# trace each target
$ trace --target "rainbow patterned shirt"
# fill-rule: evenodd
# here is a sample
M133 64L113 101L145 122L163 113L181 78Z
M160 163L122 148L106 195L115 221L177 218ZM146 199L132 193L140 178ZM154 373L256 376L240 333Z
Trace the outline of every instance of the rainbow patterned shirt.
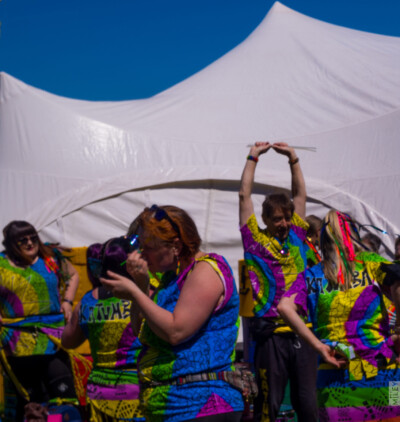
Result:
M137 357L141 349L141 345L138 339L133 333L130 321L130 312L131 302L119 299L112 296L102 299L95 299L91 291L83 295L79 317L79 323L85 336L89 340L93 362L93 368L88 381L88 397L92 399L103 399L111 400L134 399L139 397L139 388L136 367Z
M291 288L285 295L289 297L296 293L295 302L298 306L299 313L309 312L314 331L321 341L347 357L349 365L340 369L321 361L318 370L317 388L319 415L321 421L399 421L400 409L398 398L398 387L400 380L400 367L394 363L395 354L392 349L393 345L389 330L388 305L382 292L389 288L392 281L399 279L400 267L390 263L378 255L370 252L363 252L356 255L356 265L351 289L345 291L332 286L325 277L322 263L306 270L306 280L300 280L293 284Z
M64 316L60 312L60 300L58 290L58 277L52 268L46 265L45 261L40 256L35 263L26 268L12 266L2 252L0 258L0 312L4 320L0 332L0 340L7 353L14 356L24 356L54 354L57 350L56 345L47 337L46 331L58 337L64 325Z
M242 240L244 249L244 257L253 291L253 312L256 317L273 318L283 323L277 311L277 306L282 296L296 280L304 280L304 271L306 267L306 250L304 242L306 238L307 223L294 212L288 237L283 245L266 230L260 229L254 214L250 216L247 222L241 229Z
M213 380L190 382L180 385L173 385L178 378L195 374L214 373L232 370L235 357L235 346L237 338L239 322L239 299L234 278L230 267L223 257L215 254L209 254L194 261L182 274L169 280L165 276L161 282L161 287L154 297L154 301L164 309L173 312L186 279L196 263L205 261L211 265L221 279L225 289L224 300L219 304L205 324L191 338L176 346L172 346L152 332L145 321L140 334L143 347L143 351L139 358L138 364L141 387L141 397L147 418L153 422L175 422L223 413L243 410L243 401L241 393L222 380Z
M374 253L368 252L357 253L354 277L351 289L343 291L332 286L325 277L323 270L323 262L306 270L306 280L298 280L285 295L289 297L296 293L295 303L298 305L300 313L306 314L308 310L315 334L320 340L346 355L350 362L349 371L350 379L356 380L361 379L364 375L369 378L377 375L378 366L387 366L393 357L392 344L389 333L389 322L387 310L388 303L382 293L382 288L386 288L384 282L386 275L383 264L392 265L382 257Z

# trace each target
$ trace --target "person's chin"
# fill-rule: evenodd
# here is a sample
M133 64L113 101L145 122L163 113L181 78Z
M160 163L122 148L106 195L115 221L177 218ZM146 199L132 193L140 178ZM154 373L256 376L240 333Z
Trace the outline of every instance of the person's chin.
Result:
M282 242L286 240L288 236L288 232L283 232L285 233L279 233L278 235L278 239Z
M33 250L29 250L31 251L26 251L24 254L25 257L31 260L34 260L36 258L37 254L37 252Z

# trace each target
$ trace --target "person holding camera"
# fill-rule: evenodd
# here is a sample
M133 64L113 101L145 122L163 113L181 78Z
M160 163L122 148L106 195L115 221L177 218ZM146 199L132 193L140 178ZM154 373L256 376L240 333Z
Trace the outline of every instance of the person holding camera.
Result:
M88 276L93 286L92 290L85 294L80 302L76 307L71 318L62 335L62 345L67 348L76 348L88 339L93 360L93 367L88 379L86 396L91 422L122 421L133 421L137 422L145 420L139 405L139 387L136 367L137 357L141 349L141 343L132 331L130 315L131 301L119 299L100 283L99 277L106 274L107 270L111 269L126 277L130 277L126 270L125 262L128 253L132 250L136 237L127 237L113 238L103 244L92 244L87 251L87 264Z
M201 421L205 422L240 421L243 408L242 393L226 381L226 374L232 372L238 328L239 299L231 268L222 256L212 253L207 254L200 251L201 240L194 221L184 210L174 206L153 206L142 211L139 218L139 241L141 250L132 252L127 259L127 270L135 282L124 276L111 272L107 272L107 278L101 278L102 283L118 297L132 301L132 315L135 330L144 318L139 337L144 349L138 359L140 393L146 419L155 422ZM153 274L162 273L160 284L151 299L147 294L149 287L148 270Z

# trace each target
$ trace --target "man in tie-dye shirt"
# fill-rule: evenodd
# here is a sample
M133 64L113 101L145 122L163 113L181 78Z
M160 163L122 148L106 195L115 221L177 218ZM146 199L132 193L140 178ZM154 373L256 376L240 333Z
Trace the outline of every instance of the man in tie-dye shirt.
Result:
M306 192L304 179L295 150L284 143L257 142L251 149L242 176L239 195L241 232L244 249L244 256L253 292L253 317L250 322L251 334L256 343L254 361L259 389L259 394L255 402L255 421L275 421L284 396L286 384L290 380L292 403L300 422L305 421L310 422L317 421L316 390L316 353L286 326L276 310L281 297L297 279L303 278L306 265L306 251L304 243L308 226L304 220L305 214ZM261 229L258 225L251 196L256 165L260 155L265 153L271 148L280 154L288 157L292 178L292 200L284 193L269 195L263 203L262 219L267 229Z

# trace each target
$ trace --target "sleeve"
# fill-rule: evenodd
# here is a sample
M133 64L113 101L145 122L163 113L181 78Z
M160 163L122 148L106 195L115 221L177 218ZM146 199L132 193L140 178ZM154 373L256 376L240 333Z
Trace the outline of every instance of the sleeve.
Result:
M384 274L383 283L384 285L389 286L393 285L395 282L400 281L400 263L395 262L393 263L382 263L381 265L381 269Z
M396 282L400 280L400 262L392 262L375 253L367 252L363 252L356 257L363 261L370 277L377 282L380 286L390 286Z
M291 223L292 221L292 228L296 234L301 240L301 241L305 241L306 239L307 231L309 227L308 223L304 220L296 213L294 211L292 218Z
M250 249L251 249L253 244L258 241L257 240L259 229L258 224L254 212L249 218L246 223L245 225L244 225L240 228L242 239L244 250L246 252Z
M299 314L303 316L307 316L307 298L308 294L307 290L306 275L305 271L298 275L296 279L288 290L284 293L283 297L290 297L296 295L294 302L298 307L299 311Z

